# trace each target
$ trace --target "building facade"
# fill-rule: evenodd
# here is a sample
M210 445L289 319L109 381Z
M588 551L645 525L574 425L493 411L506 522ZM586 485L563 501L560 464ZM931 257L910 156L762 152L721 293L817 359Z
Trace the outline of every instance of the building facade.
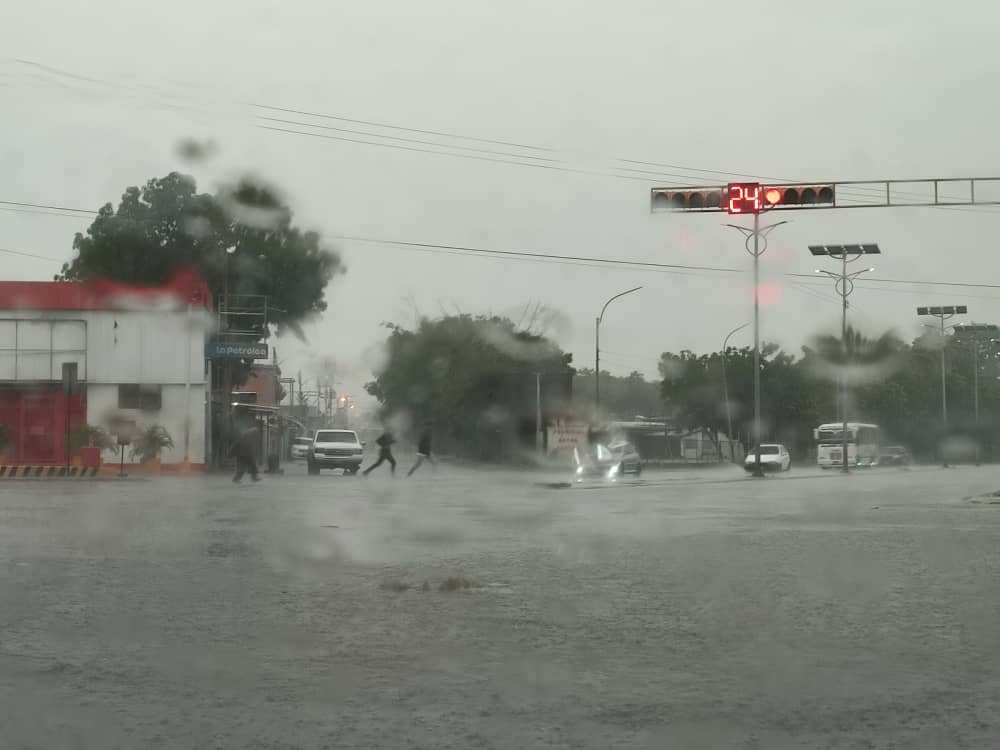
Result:
M187 464L196 469L204 466L206 397L205 339L212 325L210 292L195 271L185 269L162 287L143 287L96 280L81 282L0 282L0 421L6 429L5 461L9 463L61 464L66 460L68 435L72 429L87 425L99 426L111 432L129 421L139 430L154 424L165 428L175 444L160 455L164 466ZM68 396L63 386L64 364L75 365L78 387ZM103 458L113 461L113 452Z

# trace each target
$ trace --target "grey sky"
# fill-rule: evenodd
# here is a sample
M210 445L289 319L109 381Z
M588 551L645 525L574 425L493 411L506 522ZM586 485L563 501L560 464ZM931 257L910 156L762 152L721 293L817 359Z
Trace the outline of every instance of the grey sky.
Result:
M806 3L644 2L593 4L554 2L238 2L147 4L37 1L23 5L0 27L2 120L0 199L93 208L118 197L124 187L179 168L195 175L204 190L248 170L283 186L301 225L338 235L750 269L748 257L725 215L649 215L649 186L726 182L696 169L798 179L981 176L997 174L1000 64L991 51L1000 12L985 3L842 2L825 8ZM340 363L340 390L356 392L367 376L362 353L382 336L381 321L411 322L415 311L513 312L537 301L561 311L572 325L556 336L580 366L593 366L593 320L605 298L638 283L646 289L614 304L602 328L607 369L655 374L660 351L717 348L726 332L751 316L749 274L682 275L427 253L367 243L336 241L350 270L328 289L329 312L307 328L311 344L277 343L289 371L330 355ZM776 231L764 263L765 278L780 283L780 297L763 315L763 336L795 349L811 334L834 327L839 315L831 284L809 285L783 275L814 269L807 243L877 241L879 277L990 282L999 209L795 212L791 224ZM874 331L890 327L912 336L919 303L967 303L973 320L1000 321L1000 301L993 291L863 284L853 298L856 324ZM561 167L596 174L541 169L265 131L259 115L466 147L559 159ZM0 247L68 259L72 234L89 222L0 210ZM249 102L558 149L553 153L442 138L253 109ZM632 180L610 177L616 156L686 167L642 167L678 175ZM189 136L218 142L216 158L193 167L177 159L174 144ZM60 264L4 255L5 278L48 279ZM408 145L402 141L270 123L333 136ZM15 59L29 60L113 85L51 74Z

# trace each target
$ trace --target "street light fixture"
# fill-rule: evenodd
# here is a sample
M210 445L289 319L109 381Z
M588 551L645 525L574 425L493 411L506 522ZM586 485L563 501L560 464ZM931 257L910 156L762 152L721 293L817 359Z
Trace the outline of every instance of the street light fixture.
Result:
M942 418L942 465L947 469L948 463L943 442L947 434L948 425L947 412L946 379L946 349L944 345L945 329L945 321L957 315L968 314L967 306L960 305L958 306L942 306L916 307L917 316L931 316L939 318L939 330L942 344L940 364L941 374Z
M842 473L849 473L847 419L848 402L847 385L847 365L848 355L847 332L847 297L853 292L855 279L866 273L876 270L871 267L848 273L847 264L869 255L882 253L877 244L838 245L810 245L809 250L813 256L824 256L841 259L841 269L839 273L816 268L816 272L835 279L837 290L842 298L842 335L841 342L844 355L844 360L841 373L842 460Z
M600 403L600 326L605 312L610 303L619 298L642 289L642 285L616 294L607 300L601 310L600 314L595 321L595 414L599 411Z
M750 325L749 322L741 325L729 332L724 339L721 356L722 370L722 375L724 394L724 402L726 411L727 425L730 453L730 461L734 463L735 459L733 452L733 435L731 413L731 406L729 401L727 377L726 366L726 358L728 347L728 342L731 336Z
M954 325L954 331L959 334L966 333L972 334L971 343L973 375L973 393L976 459L976 465L980 465L979 404L978 360L979 346L979 333L984 332L995 336L1000 329L996 324L974 324L968 325ZM990 337L988 341L992 343L995 339Z

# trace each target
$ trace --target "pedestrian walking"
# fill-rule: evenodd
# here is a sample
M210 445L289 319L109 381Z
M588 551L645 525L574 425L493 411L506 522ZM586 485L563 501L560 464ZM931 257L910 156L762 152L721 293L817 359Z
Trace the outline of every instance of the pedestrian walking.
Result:
M433 467L437 463L432 454L431 443L431 434L429 429L425 428L420 434L418 439L417 456L417 460L407 474L408 478L426 461L430 462Z
M389 461L391 468L391 472L394 476L396 465L396 460L392 454L391 447L396 441L390 430L386 430L376 439L376 443L379 447L378 460L362 473L366 476L384 462Z
M257 439L257 428L252 426L242 431L234 443L232 451L236 460L236 468L232 482L240 483L244 474L248 472L254 482L260 480L257 464L255 458L255 447Z

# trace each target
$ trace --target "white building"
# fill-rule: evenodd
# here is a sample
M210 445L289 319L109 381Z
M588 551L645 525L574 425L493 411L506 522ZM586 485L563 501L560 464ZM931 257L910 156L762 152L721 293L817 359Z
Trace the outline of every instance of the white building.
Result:
M164 426L175 445L161 454L164 467L188 461L194 470L204 467L206 396L205 339L211 322L209 290L195 272L187 270L162 287L140 287L97 280L82 282L0 282L0 421L7 429L6 463L60 464L65 460L67 423L75 429L83 423L112 429L117 419L133 419L139 429L154 424ZM63 363L75 363L80 389L67 399L62 387ZM115 460L111 453L104 460Z

